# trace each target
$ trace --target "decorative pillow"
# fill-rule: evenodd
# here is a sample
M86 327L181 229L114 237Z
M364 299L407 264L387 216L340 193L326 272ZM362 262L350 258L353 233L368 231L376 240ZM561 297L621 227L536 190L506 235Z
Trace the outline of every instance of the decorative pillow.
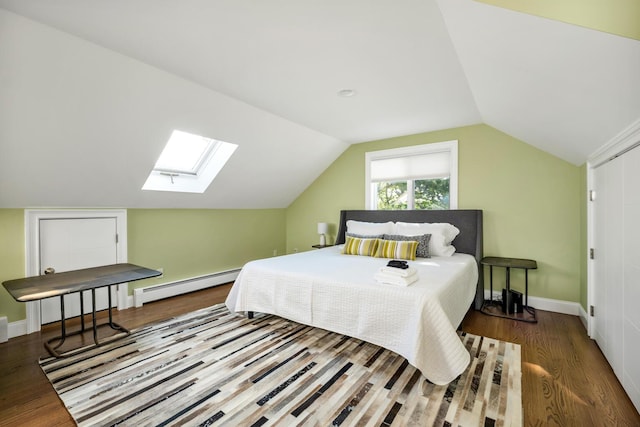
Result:
M431 234L431 238L429 244L429 252L431 256L451 256L455 251L455 247L450 244L460 232L459 228L447 223L414 223L396 222L396 234L407 236L413 236L427 234Z
M381 258L416 260L416 250L418 246L418 241L413 240L409 241L381 240L378 240L378 247L375 256Z
M396 234L407 235L427 234L433 230L439 230L445 235L445 244L450 244L460 232L458 228L451 224L447 223L416 223L396 222Z
M363 222L361 221L349 220L346 222L347 228L346 232L348 233L367 236L371 235L375 235L394 234L395 224L391 221L383 223Z
M416 254L417 257L430 258L429 243L431 238L431 234L426 234L414 236L393 235L385 234L383 237L384 240L407 241L417 241L418 243Z
M346 233L347 238L348 237L352 237L364 239L383 239L384 234L378 235L362 235L350 233Z
M379 239L364 239L347 236L346 240L341 252L343 254L351 255L355 255L374 256L376 252L378 245Z

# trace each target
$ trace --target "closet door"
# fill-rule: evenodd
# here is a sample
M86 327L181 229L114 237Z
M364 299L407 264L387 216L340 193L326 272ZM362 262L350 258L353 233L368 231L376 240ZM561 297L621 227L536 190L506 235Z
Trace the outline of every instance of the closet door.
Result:
M624 197L624 214L625 222L624 245L624 271L623 304L623 372L619 377L625 389L637 408L640 408L640 356L640 215L640 147L637 147L620 157L624 160L624 180L625 184Z
M595 171L596 194L595 207L596 232L595 237L595 268L597 285L595 299L595 339L612 367L616 375L620 376L622 368L622 318L623 270L624 214L623 210L624 202L624 188L623 159L619 157L598 167Z
M595 306L595 313L592 334L624 388L636 407L640 409L640 330L640 228L640 147L637 147L595 168L593 173L596 196L593 207L594 227L593 243L595 248L593 301Z
M41 274L45 274L46 268L53 268L57 273L74 270L113 264L117 263L117 223L116 218L101 217L97 218L45 219L40 220L39 234L40 246L40 266ZM64 295L65 307L65 318L80 316L80 297L84 302L84 314L92 313L92 300L90 291ZM61 317L59 296L41 300L41 324L59 321ZM115 287L96 289L96 310L103 310L108 308L108 292L112 293L112 306L117 302Z

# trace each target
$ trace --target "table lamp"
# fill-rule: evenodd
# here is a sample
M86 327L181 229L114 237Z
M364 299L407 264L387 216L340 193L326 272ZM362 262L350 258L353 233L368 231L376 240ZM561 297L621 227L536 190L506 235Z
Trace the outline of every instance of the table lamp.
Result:
M326 235L328 232L328 223L318 223L317 226L317 231L320 236L320 243L318 243L322 246L326 246Z

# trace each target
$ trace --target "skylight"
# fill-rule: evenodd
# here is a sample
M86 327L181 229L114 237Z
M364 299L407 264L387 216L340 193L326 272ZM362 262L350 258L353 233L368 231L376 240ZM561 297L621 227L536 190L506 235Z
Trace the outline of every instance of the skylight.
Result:
M180 131L174 130L172 134L145 183L142 189L147 190L184 192L203 193L229 159L238 146L234 144Z

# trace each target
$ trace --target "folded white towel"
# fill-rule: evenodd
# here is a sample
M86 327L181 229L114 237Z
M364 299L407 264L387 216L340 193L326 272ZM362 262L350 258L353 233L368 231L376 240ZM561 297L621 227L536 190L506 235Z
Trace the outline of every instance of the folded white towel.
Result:
M411 275L406 277L402 277L395 275L377 272L374 277L379 283L390 284L401 286L407 286L418 280L418 275L415 273Z
M385 266L380 268L380 272L384 274L389 274L400 277L408 277L414 274L417 274L417 270L413 267L410 267L406 269Z

